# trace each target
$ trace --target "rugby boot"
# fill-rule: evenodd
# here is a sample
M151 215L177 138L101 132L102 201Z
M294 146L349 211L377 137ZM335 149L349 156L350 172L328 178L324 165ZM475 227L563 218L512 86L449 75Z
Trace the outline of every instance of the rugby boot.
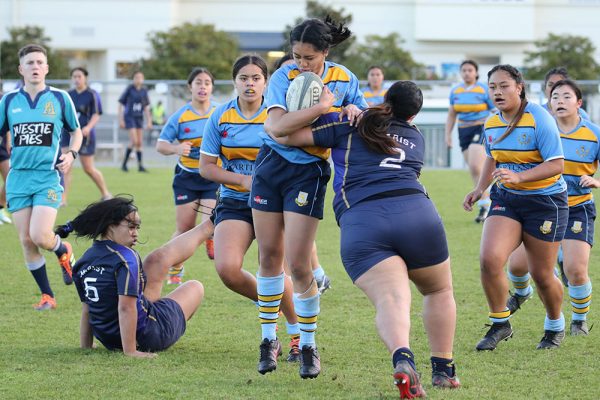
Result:
M565 337L565 331L557 331L545 330L544 335L540 342L536 348L539 350L550 349L558 348Z
M507 301L507 307L509 310L511 315L513 314L520 309L523 304L533 296L533 289L530 294L527 296L522 296L516 293L511 293L509 298Z
M297 339L291 339L290 344L290 350L288 354L287 361L288 362L292 363L296 362L300 362L301 356L301 355L299 347L299 338L295 338Z
M310 346L304 345L301 350L300 359L300 363L299 374L302 379L311 379L315 378L319 375L320 371L320 359L319 354L316 348Z
M281 344L277 338L272 340L265 338L261 343L259 347L260 351L260 359L258 365L258 372L263 375L269 372L276 370L277 366L277 357L282 354Z
M589 333L589 329L585 320L574 320L571 322L570 329L570 335L573 336L580 336L578 335L587 336Z
M440 388L453 389L461 387L459 379L456 374L454 362L452 365L452 376L449 376L446 372L442 371L432 371L432 386L436 388Z
M487 325L491 327L490 328L484 337L479 342L476 346L476 350L481 351L489 350L490 351L495 349L500 341L507 340L512 337L513 333L511 326L509 321L502 323L494 323L491 325Z
M426 394L421 384L419 375L407 360L401 360L396 364L393 376L395 385L398 387L400 395L400 399L409 399L426 397Z

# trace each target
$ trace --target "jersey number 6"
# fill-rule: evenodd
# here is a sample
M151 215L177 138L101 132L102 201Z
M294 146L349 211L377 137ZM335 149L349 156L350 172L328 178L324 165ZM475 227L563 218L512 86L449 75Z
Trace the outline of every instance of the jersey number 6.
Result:
M96 287L88 285L90 284L88 283L93 283L97 281L97 278L93 278L89 277L84 279L85 291L85 295L90 301L94 302L98 302L99 300L98 291Z

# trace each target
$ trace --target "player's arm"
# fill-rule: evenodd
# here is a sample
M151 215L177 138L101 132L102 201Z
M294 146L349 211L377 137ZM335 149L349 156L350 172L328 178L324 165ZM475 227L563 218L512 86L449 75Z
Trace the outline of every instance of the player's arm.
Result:
M288 135L308 125L317 118L329 111L330 107L334 104L335 97L326 85L322 91L319 103L309 108L301 110L290 112L278 107L271 108L268 112L268 117L264 124L264 128L267 133L274 137L279 137Z
M189 155L191 148L191 141L185 141L176 143L171 143L165 140L158 139L156 145L156 150L160 153L164 155L171 155L176 154L181 156L185 156Z
M82 143L83 137L82 132L80 128L76 128L73 132L70 133L71 137L70 146L66 153L64 153L58 158L61 162L57 164L57 168L63 173L66 173L71 167L78 153Z
M151 113L149 104L144 107L144 117L147 122L147 129L151 130L153 126Z
M456 120L457 114L452 105L450 105L447 118L445 125L445 135L446 143L448 147L452 147L452 132L454 128Z
M314 145L313 133L311 127L307 126L300 129L286 136L276 137L271 136L275 141L281 144L289 146L298 147L310 146Z
M88 124L81 128L82 134L84 137L88 137L91 131L95 126L98 122L100 118L100 114L98 113L94 113L96 114L93 114L88 123Z
M467 211L472 211L472 207L481 197L483 193L491 183L493 178L492 175L496 168L496 162L493 158L488 155L486 157L483 165L478 183L474 190L467 194L463 202L463 208Z
M124 105L120 102L119 101L118 108L118 117L119 125L121 129L125 129L124 110Z
M252 176L240 174L226 170L217 165L217 157L205 153L201 153L200 160L200 173L202 177L217 183L241 186L247 190L251 189Z
M136 308L137 297L124 295L119 295L118 306L118 311L120 332L123 350L123 353L128 356L143 358L153 357L157 354L137 351L136 333L137 325L137 306Z
M82 310L80 324L80 347L84 349L93 348L93 337L92 330L91 326L89 322L89 307L86 303L82 303Z
M551 160L545 161L531 169L519 172L518 173L505 168L498 168L493 173L493 178L499 179L501 183L507 183L516 184L524 182L530 182L542 180L557 175L562 174L564 167L564 158L557 158Z

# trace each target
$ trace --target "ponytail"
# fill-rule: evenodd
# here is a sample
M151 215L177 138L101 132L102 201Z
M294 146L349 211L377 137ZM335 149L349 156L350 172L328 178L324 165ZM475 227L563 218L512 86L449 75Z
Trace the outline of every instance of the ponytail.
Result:
M362 118L359 122L357 129L359 135L371 151L378 153L393 155L398 153L397 149L398 144L388 133L390 127L393 119L392 107L386 103L370 108L365 112Z
M325 51L339 44L349 38L352 32L342 23L336 23L328 14L324 20L316 19L308 19L293 28L290 34L290 45L293 46L295 42L308 43L314 46L317 51Z

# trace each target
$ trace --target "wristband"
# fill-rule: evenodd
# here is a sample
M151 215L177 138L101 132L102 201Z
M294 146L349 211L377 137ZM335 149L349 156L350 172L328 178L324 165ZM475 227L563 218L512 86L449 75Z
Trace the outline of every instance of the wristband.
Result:
M77 159L78 155L78 152L72 149L68 150L69 153L70 151L71 155L72 153L73 159Z

